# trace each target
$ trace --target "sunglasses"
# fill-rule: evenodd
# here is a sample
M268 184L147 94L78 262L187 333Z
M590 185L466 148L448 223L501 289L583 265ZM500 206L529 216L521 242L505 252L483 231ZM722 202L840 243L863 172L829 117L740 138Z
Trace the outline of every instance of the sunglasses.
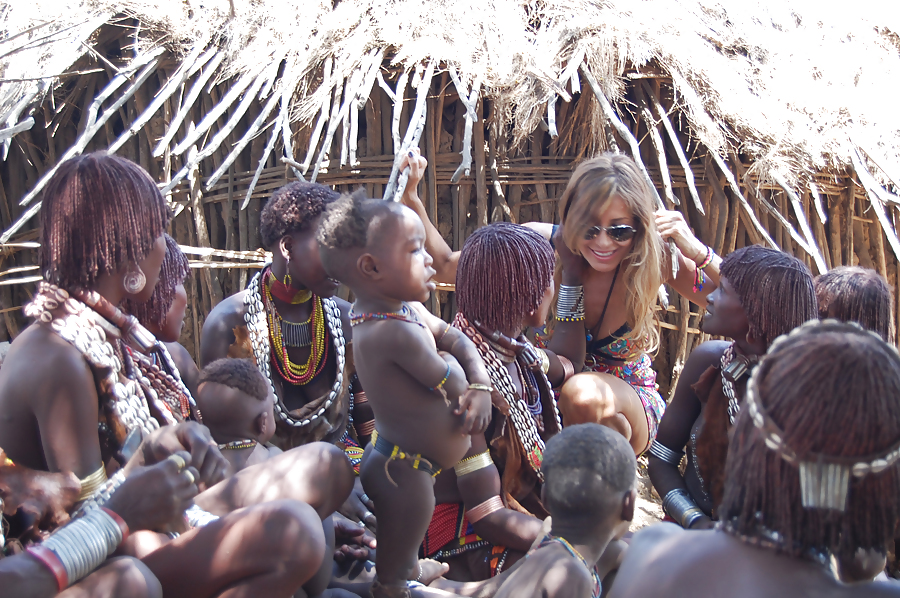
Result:
M584 237L586 241L591 241L598 237L603 230L614 242L623 243L632 240L637 231L633 226L627 225L617 225L605 227L597 225L587 229Z

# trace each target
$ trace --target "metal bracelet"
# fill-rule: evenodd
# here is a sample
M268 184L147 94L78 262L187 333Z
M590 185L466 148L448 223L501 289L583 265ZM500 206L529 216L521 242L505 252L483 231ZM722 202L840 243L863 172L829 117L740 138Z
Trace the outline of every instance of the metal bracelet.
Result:
M105 511L95 508L87 511L83 517L74 520L60 528L42 544L58 557L66 571L69 585L73 584L90 573L106 560L109 555L113 553L121 542L123 537L122 531L117 522Z
M561 285L557 298L556 315L559 318L583 319L584 315L584 300L583 285L573 286Z
M662 504L663 510L673 519L681 524L686 530L697 519L705 514L697 505L686 489L677 488L668 492L663 499Z
M684 451L679 451L677 452L660 443L658 440L654 440L650 447L649 453L653 456L665 462L675 466L679 466L684 455Z

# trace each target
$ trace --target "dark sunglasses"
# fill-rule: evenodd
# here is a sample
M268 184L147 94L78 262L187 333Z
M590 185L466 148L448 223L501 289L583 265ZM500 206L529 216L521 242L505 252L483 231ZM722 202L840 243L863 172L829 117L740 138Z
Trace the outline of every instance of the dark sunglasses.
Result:
M606 227L596 225L587 230L584 237L587 241L593 240L599 236L601 232L605 231L608 236L615 242L622 243L632 240L637 231L633 226L627 225L617 225Z

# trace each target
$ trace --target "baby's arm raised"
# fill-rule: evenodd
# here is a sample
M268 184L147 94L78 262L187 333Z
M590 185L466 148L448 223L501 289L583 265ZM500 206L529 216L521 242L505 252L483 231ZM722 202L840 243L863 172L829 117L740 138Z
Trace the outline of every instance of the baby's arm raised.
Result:
M466 413L465 432L469 434L482 434L490 422L491 401L490 397L491 379L480 356L475 345L466 335L430 313L420 304L413 304L420 318L435 337L438 349L449 353L458 361L466 375L469 388L460 396L457 414ZM482 388L472 388L473 384Z

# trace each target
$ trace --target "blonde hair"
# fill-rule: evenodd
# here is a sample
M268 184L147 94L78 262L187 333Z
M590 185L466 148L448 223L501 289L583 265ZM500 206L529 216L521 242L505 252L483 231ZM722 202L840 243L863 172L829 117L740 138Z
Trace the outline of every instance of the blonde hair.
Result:
M573 253L580 254L578 244L584 237L588 229L596 224L596 214L603 212L614 197L621 199L634 216L633 226L637 229L630 252L621 263L620 278L626 294L627 322L632 330L623 337L634 342L637 350L654 353L659 345L659 330L655 310L659 289L663 281L662 269L664 250L662 238L657 234L653 196L643 176L632 159L621 154L605 153L579 165L573 173L559 202L559 211L563 242Z

